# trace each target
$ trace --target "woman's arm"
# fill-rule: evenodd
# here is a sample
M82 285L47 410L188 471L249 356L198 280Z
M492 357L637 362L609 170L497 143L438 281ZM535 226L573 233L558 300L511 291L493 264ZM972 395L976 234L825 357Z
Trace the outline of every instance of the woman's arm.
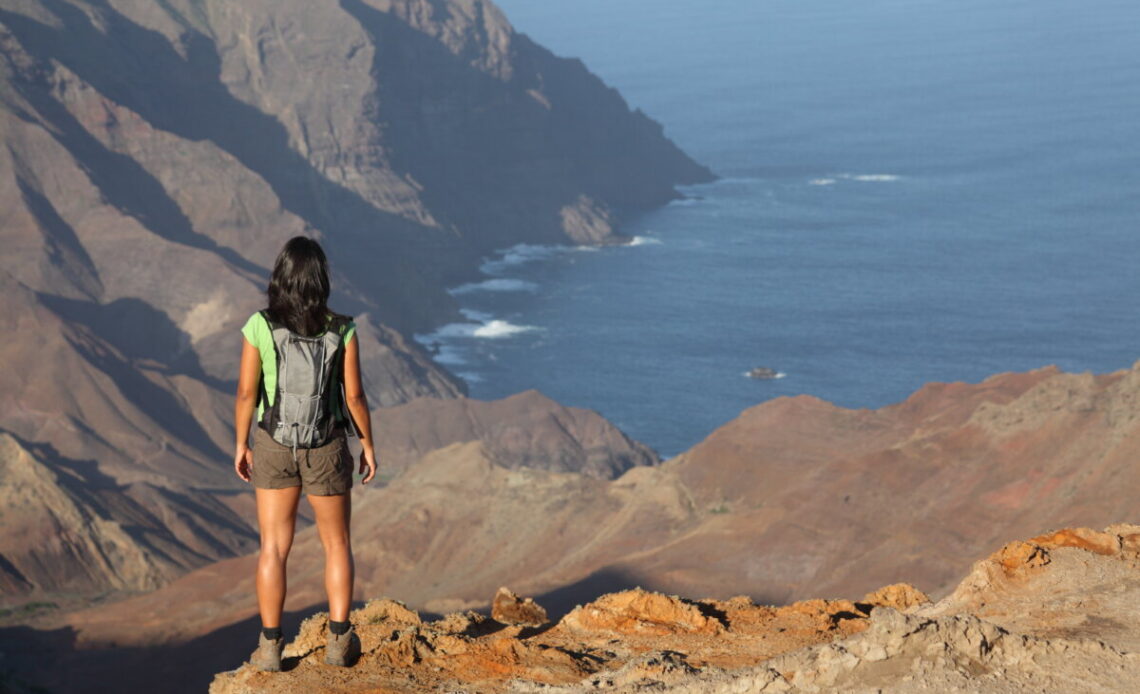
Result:
M367 399L362 386L360 371L358 342L354 333L345 346L344 363L344 379L346 403L350 414L357 428L362 448L359 472L365 474L361 484L366 484L375 476L376 466L370 416Z
M246 482L250 482L250 470L252 466L252 454L248 446L249 435L257 398L261 372L261 362L259 350L243 337L243 343L237 392L235 400L235 452L234 465L236 474Z

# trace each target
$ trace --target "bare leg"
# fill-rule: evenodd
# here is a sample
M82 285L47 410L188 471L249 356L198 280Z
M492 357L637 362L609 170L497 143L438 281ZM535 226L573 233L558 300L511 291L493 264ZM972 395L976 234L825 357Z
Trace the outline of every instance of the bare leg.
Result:
M263 626L269 628L280 626L286 591L286 565L294 534L296 512L301 490L300 486L283 489L256 489L256 497L261 543L256 579L258 602Z
M347 621L353 593L354 566L351 548L349 528L351 513L351 498L349 494L329 496L307 496L314 511L319 534L325 553L325 580L329 603L330 621Z

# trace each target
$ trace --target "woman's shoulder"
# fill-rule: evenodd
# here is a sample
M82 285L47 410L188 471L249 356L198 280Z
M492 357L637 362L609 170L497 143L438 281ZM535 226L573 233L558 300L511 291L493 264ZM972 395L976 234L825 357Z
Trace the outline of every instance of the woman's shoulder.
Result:
M247 320L243 326L241 332L251 343L256 344L262 336L270 332L270 327L263 311L259 311L252 314Z
M266 315L266 310L263 309L255 312L250 315L245 324L248 325L260 323L263 324L268 325L268 319Z

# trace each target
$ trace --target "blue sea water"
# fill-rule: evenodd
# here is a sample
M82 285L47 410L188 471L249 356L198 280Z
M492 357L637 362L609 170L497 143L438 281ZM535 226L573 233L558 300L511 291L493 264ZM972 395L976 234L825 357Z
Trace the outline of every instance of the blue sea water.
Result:
M690 197L629 221L622 231L639 238L637 246L585 250L520 247L487 260L488 282L455 289L472 320L423 339L443 342L443 360L469 380L473 397L493 398L535 387L563 403L598 410L629 434L669 456L686 449L751 405L779 396L808 393L847 407L877 407L898 401L929 381L978 381L994 373L1056 364L1066 370L1104 372L1127 367L1140 358L1140 71L1140 4L1132 0L861 0L721 0L705 3L652 0L499 0L515 27L561 55L576 57L665 127L667 135L722 178L714 183L682 189ZM743 376L751 366L771 366L786 377L762 382Z

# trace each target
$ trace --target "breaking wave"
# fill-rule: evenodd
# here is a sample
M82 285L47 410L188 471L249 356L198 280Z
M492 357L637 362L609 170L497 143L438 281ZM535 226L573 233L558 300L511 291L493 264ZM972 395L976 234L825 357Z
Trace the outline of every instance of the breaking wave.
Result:
M499 339L523 333L541 330L539 326L517 325L505 320L493 318L490 314L464 308L461 312L468 321L447 324L428 334L414 336L417 341L433 350L439 356L435 356L436 361L447 364L465 363L456 354L454 349L442 343L442 340L461 338ZM450 358L454 361L442 361Z
M848 180L863 182L891 182L900 180L900 176L892 174L840 174L839 177Z
M494 278L477 282L467 283L448 290L451 295L463 295L481 291L500 292L522 291L533 292L537 291L538 285L532 282L517 279L503 278Z
M653 245L657 245L662 243L662 241L655 237L640 235L635 235L627 245L630 246Z
M828 186L836 184L840 180L862 182L892 182L900 180L903 177L893 174L864 174L840 173L812 179L808 181L808 185L819 186Z
M485 274L494 276L502 274L511 268L535 261L548 259L558 254L576 248L571 246L559 245L545 245L520 243L504 250L496 251L499 257L485 260L479 268Z
M507 337L517 334L539 330L538 326L516 325L507 321L495 319L481 325L474 329L472 333L474 337L491 339Z

